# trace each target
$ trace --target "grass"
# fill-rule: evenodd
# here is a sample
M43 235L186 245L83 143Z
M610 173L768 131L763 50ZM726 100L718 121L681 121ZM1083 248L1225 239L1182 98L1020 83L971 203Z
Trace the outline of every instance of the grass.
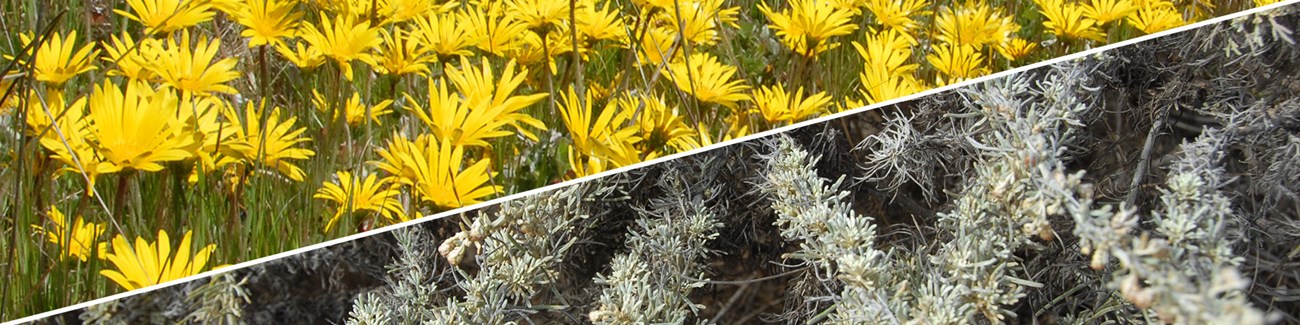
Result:
M91 94L91 87L109 80L122 87L126 78L107 74L121 65L101 52L95 69L78 75L61 86L40 82L16 32L0 42L0 51L19 60L6 58L3 63L21 63L9 73L27 73L11 84L0 118L6 130L0 140L0 179L7 180L0 188L0 247L5 247L2 265L11 276L0 293L0 320L14 319L121 291L120 287L97 273L115 266L94 256L86 261L60 259L60 248L33 231L31 225L51 226L45 207L54 205L70 218L80 217L109 227L95 242L109 242L113 236L143 237L152 243L159 229L176 237L193 230L195 246L216 245L209 267L249 260L395 222L367 211L314 198L314 194L339 171L382 173L369 162L383 160L377 153L396 132L413 138L429 130L409 111L405 93L427 108L429 80L422 76L380 74L367 64L351 62L355 77L349 81L331 58L316 68L301 68L268 46L249 47L243 29L232 14L213 9L214 19L184 29L222 42L216 59L237 58L237 78L224 83L240 93L215 95L241 117L246 103L267 100L267 109L278 105L285 117L293 116L310 141L297 146L316 152L312 158L294 161L303 171L302 181L293 181L251 154L226 167L198 175L194 183L186 181L194 161L168 161L160 172L129 171L100 175L91 198L82 175L56 172L65 165L50 157L51 148L39 141L53 130L33 130L24 122L32 96L49 102L54 87L61 87L69 102ZM664 100L682 122L677 137L703 144L777 127L874 100L860 98L864 60L850 42L864 42L867 27L882 28L866 8L849 23L858 27L852 33L824 40L839 46L808 59L789 49L753 0L721 1L721 8L736 8L734 26L708 19L718 29L713 43L674 47L674 52L708 52L736 73L733 78L755 88L781 83L792 91L802 85L806 93L825 92L834 100L816 113L773 122L748 111L754 104L743 101L735 110L699 98L674 86L672 79L700 77L667 75L660 65L637 65L639 52L608 40L577 45L589 49L585 61L575 61L572 52L550 56L526 53L530 46L573 50L571 39L545 40L536 44L520 40L503 57L473 46L467 49L472 63L487 56L497 79L511 58L529 70L514 95L546 93L547 97L518 111L545 123L547 130L524 127L538 136L533 141L511 126L497 126L513 134L489 140L490 146L470 146L446 175L482 159L490 159L486 184L501 188L487 198L519 192L621 165L609 151L623 144L634 162L694 148L668 146L666 141L639 140L623 135L599 139L602 148L577 148L560 112L559 93L572 86L587 92L614 92L604 98L595 98L596 115L607 108L639 117L647 114L644 107L604 106L612 98L626 94L652 94ZM0 4L0 29L36 33L47 28L64 34L80 31L76 46L99 43L126 32L141 41L144 25L112 12L116 9L134 13L126 2L101 0L46 4L36 1L11 1ZM917 14L918 27L907 32L918 41L906 49L906 64L918 64L916 71L888 76L912 81L921 89L935 86L943 74L927 61L938 32L932 14ZM1067 40L1044 46L1013 62L998 55L991 45L980 45L981 67L994 72L1103 44L1098 41ZM1033 0L986 2L1022 26L1014 35L1036 44L1057 38L1041 25L1044 19ZM639 39L664 22L637 21L647 14L667 14L667 8L643 8L630 1L609 0L610 6L625 23L616 27L625 38ZM355 92L367 106L391 98L394 113L352 127L330 114ZM397 186L406 216L419 217L449 208L423 202L409 186ZM312 1L292 5L304 24L316 25L341 11ZM1202 19L1254 6L1254 2L1220 1L1214 11L1196 17L1188 10L1192 3L1174 3L1189 18ZM1106 27L1107 41L1114 42L1144 34L1127 23ZM602 167L584 171L570 166L570 152L605 162ZM660 135L661 130L639 130L635 118L602 131ZM351 210L334 230L322 231L336 209ZM322 111L313 106L311 90L319 90L332 104ZM933 14L957 4L951 1L932 1L924 7ZM431 80L448 75L441 63L428 65ZM562 32L570 22L566 12L551 29ZM412 28L409 22L381 24L380 29ZM456 55L439 54L438 58L459 67ZM308 45L301 37L283 38L285 43ZM790 7L784 2L767 1L775 11ZM555 62L556 73L546 73L546 62ZM163 83L151 78L148 84L158 89ZM228 116L220 118L222 125L235 122ZM525 35L543 30L534 26ZM177 37L175 32L155 38ZM630 41L634 50L643 43Z

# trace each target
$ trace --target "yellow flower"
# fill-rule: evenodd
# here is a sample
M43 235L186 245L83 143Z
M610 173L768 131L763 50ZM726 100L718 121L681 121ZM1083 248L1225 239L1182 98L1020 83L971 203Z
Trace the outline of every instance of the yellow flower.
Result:
M232 14L233 18L239 23L247 28L240 35L249 38L249 47L254 47L262 45L279 45L283 43L282 38L292 37L296 32L303 13L292 11L296 3L283 0L247 0L246 4Z
M351 60L360 60L364 62L371 62L371 55L368 51L378 46L382 41L380 37L378 28L373 28L367 20L357 23L352 15L346 14L340 14L331 19L324 19L326 14L321 12L321 26L319 30L314 24L306 24L301 30L301 37L313 47L319 50L323 55L332 59L337 63L340 70L347 80L352 80L353 76L351 65Z
M912 51L911 47L917 44L916 40L909 35L896 29L888 29L877 32L873 30L867 31L865 46L861 43L853 42L853 45L863 60L865 68L876 69L889 75L903 75L910 74L917 68L917 64L907 64L907 60L911 57Z
M435 14L441 14L449 12L456 7L457 1L449 1L439 4L438 1L422 0L380 0L377 4L379 17L386 17L380 25L386 25L399 23L420 17Z
M89 117L93 122L91 128L96 147L103 160L97 167L99 174L113 173L125 169L155 172L163 169L162 162L177 161L189 158L194 144L192 137L177 136L183 126L181 121L176 120L176 109L179 105L179 100L173 92L165 90L154 92L147 83L129 82L124 93L111 80L107 80L101 85L97 85L89 101Z
M300 143L310 142L311 138L300 138L306 128L295 128L296 118L291 116L286 120L281 120L279 107L273 107L270 113L265 112L265 100L261 100L256 108L252 101L248 102L242 119L232 110L227 110L227 119L236 125L236 137L242 144L238 149L241 158L249 162L260 162L279 171L289 178L295 181L302 181L304 174L301 168L293 164L291 160L304 160L316 154L313 150L295 147ZM266 113L265 120L265 125L261 124Z
M1085 13L1088 17L1096 20L1098 25L1103 25L1113 21L1117 21L1123 19L1140 8L1131 0L1091 0L1088 4L1083 6Z
M507 14L518 20L529 28L540 32L545 31L569 17L569 2L562 0L509 0L507 4Z
M1172 3L1165 1L1152 1L1148 5L1143 7L1128 17L1128 21L1131 25L1147 34L1155 33L1184 25L1187 23Z
M218 96L195 96L188 94L182 94L177 115L178 121L183 121L185 126L176 136L189 136L194 138L194 142L198 145L192 147L193 162L196 167L192 170L188 182L196 183L200 174L210 173L238 160L228 155L241 145L234 139L237 132L235 126L219 119L222 113L230 105Z
M95 136L92 132L90 119L86 118L86 97L79 98L71 105L66 105L62 94L54 93L44 102L33 92L28 103L27 123L33 134L40 137L40 144L50 151L50 157L62 163L65 167L58 170L58 174L69 173L84 177L87 182L87 195L92 197L95 183L99 174L97 166L103 161L92 143ZM57 130L50 126L58 126ZM57 116L57 125L54 121Z
M123 235L116 236L112 241L112 252L104 258L115 266L116 270L101 270L101 274L118 284L128 291L147 287L197 274L205 270L211 254L215 249L215 245L209 244L192 254L192 231L187 231L173 255L170 239L165 231L159 229L157 242L150 243L138 236L133 247Z
M810 117L824 113L831 99L825 92L820 92L804 98L802 86L793 93L788 92L780 82L774 86L761 87L753 92L755 106L752 110L762 116L769 124L774 125L790 124Z
M715 103L732 109L736 108L738 102L750 100L749 96L743 92L750 89L742 80L732 80L737 68L718 62L713 56L706 53L694 53L686 60L669 64L664 74L670 78L679 90L692 94L699 100L703 102Z
M825 42L829 38L837 36L848 35L857 29L852 20L854 14L850 11L837 9L815 0L790 0L790 8L779 12L775 12L760 1L759 9L771 22L770 26L781 39L784 44L794 50L797 54L809 57L814 57L818 54L836 47L839 44L829 44Z
M595 4L595 0L581 0L582 4L577 5L578 10L575 14L577 22L577 28L581 36L597 41L602 40L609 40L620 42L627 38L627 33L624 29L624 23L617 10L610 10L608 0L603 6L598 9Z
M431 15L418 18L414 20L416 29L412 31L418 38L423 46L445 59L454 56L467 56L472 55L470 48L478 42L475 36L469 33L467 25L457 20L455 15L448 14L446 15Z
M924 86L919 83L912 75L895 75L882 71L882 69L869 66L865 66L864 71L859 74L859 78L863 85L859 89L859 93L865 103L872 104L877 103L913 94L923 90ZM852 105L852 107L858 107L863 105Z
M312 47L305 47L303 42L298 42L295 47L291 47L286 44L276 44L275 48L278 53L296 66L302 69L308 69L317 67L324 63L325 57L323 53L318 48Z
M376 72L398 76L405 74L413 74L425 76L429 73L428 65L434 61L433 57L428 55L429 49L421 44L417 37L413 33L398 29L391 32L384 30L382 34L383 43L374 59L372 66Z
M654 24L664 26L672 31L672 35L683 35L686 42L699 45L712 45L716 43L718 38L720 25L729 25L736 27L739 7L731 7L723 8L724 0L675 0L678 6L670 5L663 10L658 12Z
M483 1L475 5L471 4L458 13L457 21L464 25L468 33L472 35L480 35L474 45L482 51L498 56L504 56L509 48L514 47L523 33L527 32L527 26L510 16L504 14L499 2L493 1Z
M625 112L632 112L636 116L632 119L637 121L639 137L643 140L640 144L643 149L651 151L662 151L662 147L666 145L678 151L683 151L698 147L692 136L695 132L686 123L675 107L670 109L662 97L657 95L648 95L643 93L638 95L626 94L617 98L618 110ZM589 89L587 93L596 93ZM597 97L598 93L592 96Z
M460 68L450 67L446 70L447 77L464 97L462 104L473 110L488 110L490 116L512 126L525 137L537 141L536 135L522 127L526 125L542 130L546 130L545 123L520 110L546 98L549 94L513 95L525 78L528 69L521 67L519 73L515 72L516 65L513 60L508 61L498 80L487 58L481 58L481 66L475 66L462 56Z
M1058 36L1079 39L1090 39L1098 41L1105 41L1105 34L1098 28L1099 22L1094 19L1085 17L1085 7L1074 3L1066 3L1062 0L1035 0L1044 16L1043 26L1047 28L1050 32Z
M633 45L638 51L638 63L642 65L653 65L657 66L666 62L670 62L683 57L682 52L676 42L676 34L670 30L663 28L648 28L640 40L638 45Z
M1016 61L1028 55L1037 49L1037 44L1020 38L1013 38L1007 42L997 46L996 49L1003 57L1010 61Z
M641 140L636 135L639 129L635 126L624 126L633 116L634 111L620 109L616 104L606 104L597 117L593 111L594 101L590 93L585 93L584 100L580 102L574 89L570 87L561 97L560 113L576 149L584 155L598 157L617 166L626 166L640 161L639 152L630 155L628 149Z
M354 127L360 126L367 118L376 124L381 125L379 117L391 113L390 105L394 102L391 100L384 100L372 106L368 106L361 103L360 94L355 92L342 107L334 108L336 114L332 118L337 119L340 114L344 116L348 124ZM320 111L324 113L329 113L331 109L329 102L315 89L313 89L313 102Z
M511 135L513 133L499 129L507 125L506 121L498 118L494 109L474 109L465 105L459 94L449 93L445 80L429 80L429 106L427 110L421 107L415 99L407 95L407 100L411 105L408 110L413 111L422 122L432 131L432 135L441 141L452 145L490 147L487 140Z
M859 73L859 79L862 85L859 92L865 102L870 103L876 103L912 94L921 90L923 86L916 80L913 74L918 64L906 64L906 60L911 56L911 47L916 41L894 29L890 29L874 34L868 33L865 47L855 42L854 45L864 60L863 70Z
M1015 17L1010 15L1004 16L1001 10L997 10L978 0L970 0L955 8L945 7L935 18L940 34L936 39L941 41L959 45L969 45L979 47L988 44L1000 44L1021 28L1014 21Z
M183 0L127 0L127 4L133 13L117 9L113 11L127 18L141 23L146 26L145 34L166 33L197 25L212 19L215 14L209 1Z
M55 226L49 229L33 224L32 228L46 238L48 242L57 245L61 248L60 259L76 258L84 262L93 254L98 257L103 258L107 253L107 246L103 243L96 243L99 237L107 228L107 224L88 223L82 217L77 217L74 222L70 223L67 217L55 206L51 205L48 211L49 220Z
M38 49L33 64L35 79L56 86L60 86L70 79L79 74L97 69L92 63L92 58L98 57L99 53L92 44L87 44L76 50L74 43L78 33L74 30L69 33L66 38L57 32L50 36ZM33 41L31 36L20 33L19 37L23 44L28 44ZM12 59L11 56L5 56Z
M220 93L233 94L237 92L234 88L224 84L239 77L239 73L235 68L237 61L234 57L224 58L212 63L219 51L220 40L215 40L209 43L205 37L199 39L191 51L189 31L182 31L177 43L165 42L157 61L147 66L156 75L161 79L162 83L166 86L197 95L208 95L214 92Z
M107 72L108 76L123 76L129 79L140 81L152 80L154 76L148 66L158 60L161 54L162 43L159 39L146 38L137 43L129 33L123 32L121 36L113 35L112 44L104 46L107 54L103 59L111 63L112 69Z
M966 45L953 45L945 43L937 45L933 49L933 53L927 55L926 59L941 73L947 78L938 82L941 84L949 84L970 78L981 76L987 73L987 69L981 66L983 59L983 55L972 46Z
M402 184L412 186L421 201L427 202L440 209L449 209L477 203L486 198L501 192L502 187L498 185L488 185L489 179L488 168L491 162L486 159L471 163L469 167L461 169L464 158L464 147L447 144L428 136L421 136L414 143L401 137L396 137L390 141L388 148L379 150L379 154L385 160L374 163L381 169L397 177Z
M868 10L872 12L876 17L875 22L884 26L905 31L909 31L918 27L917 22L911 17L929 15L929 11L923 10L931 5L927 0L868 0L862 5Z
M364 179L355 178L352 173L347 171L338 171L336 180L324 182L321 187L313 197L333 202L337 204L336 212L330 219L323 230L328 233L337 223L343 214L350 211L370 211L376 213L391 221L400 222L409 220L404 214L398 198L400 191L389 186L387 179L378 179L375 174L364 175Z

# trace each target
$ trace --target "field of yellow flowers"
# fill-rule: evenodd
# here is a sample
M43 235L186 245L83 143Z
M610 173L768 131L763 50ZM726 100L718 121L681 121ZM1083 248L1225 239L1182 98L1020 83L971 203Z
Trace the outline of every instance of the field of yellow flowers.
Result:
M1261 2L1182 0L787 0L483 0L463 1L367 0L91 0L83 1L8 1L0 5L0 29L15 31L0 42L4 70L0 146L0 209L3 213L0 265L10 277L0 290L0 319L11 319L126 290L145 287L231 264L577 177L581 177L836 112L1265 4Z

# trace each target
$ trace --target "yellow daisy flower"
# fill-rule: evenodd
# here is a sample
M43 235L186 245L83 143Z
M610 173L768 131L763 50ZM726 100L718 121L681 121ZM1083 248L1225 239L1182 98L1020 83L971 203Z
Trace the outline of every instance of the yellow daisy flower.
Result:
M925 16L931 14L926 10L931 4L926 0L867 0L861 5L875 15L875 23L892 28L905 31L909 31L919 27L917 23L913 17Z
M1140 8L1131 0L1090 0L1089 3L1083 6L1086 16L1096 20L1098 25L1104 25L1113 21L1120 21Z
M933 53L926 55L926 60L939 71L945 77L937 83L945 85L988 74L988 69L982 66L983 56L975 47L967 45L955 45L943 43L933 47Z
M296 118L291 116L286 120L281 120L279 106L273 107L269 113L265 111L265 100L261 100L256 107L251 100L246 105L245 114L242 119L231 109L227 110L227 119L235 124L236 138L240 143L238 152L244 160L250 163L259 161L263 164L279 171L287 177L295 181L302 181L304 176L302 169L293 164L292 160L305 160L316 154L313 150L296 147L301 143L310 142L310 138L299 137L307 130L303 128L295 128ZM264 114L271 114L265 117L265 125L262 124Z
M520 36L527 31L528 26L509 15L505 15L500 2L494 1L481 1L477 5L472 4L457 13L457 21L465 26L468 33L472 35L479 35L474 46L487 53L498 56L505 56L508 50L520 42Z
M294 37L303 13L293 11L295 3L290 1L280 0L249 0L232 14L234 20L247 28L240 35L249 39L248 47L253 47L264 45L281 45L283 42L282 38Z
M414 19L415 28L412 32L420 41L423 47L436 54L445 61L453 56L469 56L473 54L470 50L478 41L476 36L470 33L467 25L457 20L455 15L448 14L446 15L430 15Z
M351 60L359 60L363 62L373 62L369 51L383 43L378 29L371 26L369 21L356 22L355 17L349 14L343 14L335 15L333 19L324 19L327 15L322 11L320 28L313 24L307 24L301 28L301 37L321 54L334 60L347 80L352 80L353 76L351 65Z
M543 93L524 95L513 95L518 87L523 83L528 72L526 68L520 68L516 74L516 63L512 60L507 62L498 79L487 58L480 58L481 64L477 65L471 64L469 60L462 57L460 67L449 67L446 71L447 78L465 98L462 104L473 110L487 110L494 118L514 127L520 134L537 142L537 136L522 126L526 125L542 130L547 129L544 123L536 118L521 111L525 108L546 98L549 94Z
M1045 18L1043 25L1050 32L1060 37L1079 39L1089 39L1099 41L1104 41L1106 36L1098 27L1100 23L1094 19L1086 17L1085 7L1075 3L1066 3L1062 0L1035 0Z
M731 80L736 72L736 68L719 62L715 57L706 53L695 53L685 60L669 64L663 73L672 80L679 90L691 94L702 102L715 103L732 109L736 108L738 102L749 101L750 97L744 91L751 89L741 80Z
M790 0L790 7L779 12L775 12L760 1L759 9L772 23L768 25L776 31L776 35L781 37L782 42L800 55L812 57L835 47L839 44L829 44L825 42L829 38L837 36L847 35L855 31L857 27L852 21L853 15L852 11L841 10L815 0Z
M1128 21L1131 25L1147 34L1155 33L1184 25L1187 23L1183 18L1182 14L1168 1L1153 1L1153 2L1141 8L1128 17Z
M382 30L383 43L371 63L374 70L379 73L397 76L408 74L414 74L426 77L429 72L428 65L434 62L434 57L429 54L429 48L421 44L417 36L410 32L400 29L396 29L391 32L387 30Z
M638 129L638 137L642 138L641 148L651 151L663 151L662 147L667 146L678 151L682 151L700 146L694 140L692 136L694 132L679 113L676 107L670 108L661 96L641 94L637 95L626 94L617 98L618 110L626 112L633 112Z
M358 127L368 119L377 125L382 125L378 117L392 113L390 106L394 102L391 100L384 100L372 106L368 106L362 103L361 104L360 93L354 93L341 107L334 108L336 114L332 118L336 119L341 115L345 118L346 122L353 127ZM331 108L330 103L315 89L313 89L313 102L319 111L329 114Z
M179 136L184 123L176 119L176 109L179 105L179 99L174 92L167 90L155 91L147 84L139 82L128 82L124 93L109 79L101 85L96 85L89 101L89 118L93 121L91 128L95 146L103 161L97 165L98 173L107 174L126 169L155 172L164 169L162 163L187 159L192 155L193 137Z
M94 49L93 44L87 44L78 49L74 45L78 33L74 30L69 33L65 39L58 31L51 36L38 48L33 65L35 79L55 86L60 86L70 79L79 74L97 69L92 63L92 59L99 56L99 51ZM20 33L19 38L23 44L28 44L33 41L32 36ZM5 56L12 60L13 56Z
M67 217L55 206L51 205L48 211L48 217L54 227L48 229L38 225L32 225L33 229L46 238L48 242L61 247L60 259L76 258L84 262L93 254L101 258L105 257L107 253L107 245L103 243L97 243L99 237L107 228L107 224L92 223L86 222L82 217L77 217L74 222L70 223Z
M487 158L470 163L469 167L462 168L462 164L465 160L464 147L447 144L432 137L422 135L414 143L401 137L396 137L390 141L388 148L380 149L379 155L385 159L375 163L380 169L399 177L399 183L412 187L421 201L427 202L440 209L450 209L477 203L490 196L500 193L503 187L497 185L489 185L488 169L490 162Z
M102 60L110 62L109 66L113 68L106 73L110 76L122 76L132 80L142 81L153 80L155 76L149 66L158 61L161 54L162 41L151 38L143 39L138 43L130 34L124 31L120 37L116 35L112 36L111 44L105 44L106 54Z
M376 213L393 222L401 222L410 220L405 215L398 199L400 191L389 186L388 179L379 179L375 174L365 175L363 180L348 171L337 171L335 180L324 182L321 187L313 197L337 204L336 212L329 220L323 230L328 233L337 223L343 214L350 211L370 211Z
M407 101L412 105L406 109L414 112L419 119L432 131L432 135L444 143L460 146L468 146L491 147L487 140L511 135L513 133L500 129L507 125L505 120L498 118L497 114L498 110L483 108L476 109L465 105L460 95L448 92L446 80L429 80L428 109L421 107L415 99L406 94Z
M1037 44L1020 38L1013 38L1007 42L999 45L995 48L1000 54L1009 61L1016 61L1028 55L1037 49Z
M1021 28L1014 21L1015 16L1004 14L1001 10L993 8L978 0L971 0L955 7L944 7L935 17L935 23L940 33L937 40L958 45L967 45L979 47L988 44L1000 44Z
M141 23L146 26L145 34L169 33L211 20L215 16L212 5L209 1L183 0L126 0L128 6L131 10L130 12L114 8L114 12L127 18Z
M739 7L723 7L724 0L675 0L677 5L675 7L671 1L665 10L658 11L653 25L663 26L672 31L672 35L682 35L684 40L692 44L709 46L717 43L720 25L737 26Z
M794 93L788 92L783 84L778 83L774 86L761 87L753 92L755 106L752 111L760 115L771 125L786 125L817 115L824 113L831 99L824 91L805 97L802 87L798 88Z
M233 94L237 92L234 88L224 84L239 77L239 73L235 68L237 61L234 57L223 58L213 62L220 49L220 40L214 40L209 43L205 36L196 41L192 50L190 44L191 40L188 30L181 33L177 43L165 42L157 60L146 66L162 81L163 85L189 93L199 95L208 95L215 93Z
M126 290L135 290L197 274L205 270L211 254L216 249L215 245L210 244L192 253L192 231L187 231L173 254L170 239L165 231L159 229L157 242L151 243L138 236L132 246L125 237L118 235L112 241L112 252L106 255L105 259L117 269L103 270L99 272Z

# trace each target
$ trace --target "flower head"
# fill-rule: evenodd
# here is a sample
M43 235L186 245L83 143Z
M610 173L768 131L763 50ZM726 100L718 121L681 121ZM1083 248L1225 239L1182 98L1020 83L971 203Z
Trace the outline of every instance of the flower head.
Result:
M759 10L771 21L770 25L786 45L800 55L814 57L820 53L832 48L837 44L829 44L825 42L829 38L837 36L847 35L856 30L856 25L852 24L853 12L839 9L814 0L790 0L790 8L779 12L775 12L760 1Z
M943 43L934 47L934 51L925 58L941 73L947 77L946 81L941 81L940 84L949 84L963 80L980 76L987 73L987 68L982 67L983 56L975 47L967 45L955 45Z
M1000 44L1021 28L1014 21L1014 15L1004 15L1001 10L995 9L978 0L973 0L954 7L944 7L935 18L940 35L935 39L957 45L967 45L979 47L988 44Z
M1121 20L1140 8L1135 4L1133 0L1091 0L1088 4L1083 6L1085 13L1088 17L1096 20L1098 25L1103 25L1115 21Z
M351 60L359 60L363 62L371 62L372 58L369 51L381 44L379 28L372 27L369 21L356 22L354 16L350 14L338 14L332 19L322 18L320 28L313 24L306 24L301 30L301 37L314 48L325 56L334 60L343 74L348 80L352 80L353 76L351 65ZM327 17L322 11L321 16Z
M131 12L116 9L113 11L127 18L141 23L146 26L145 34L167 33L193 26L212 19L215 15L210 1L185 0L126 0Z
M324 231L329 232L337 223L343 214L350 211L370 211L379 214L389 220L399 222L408 221L397 198L400 194L399 190L390 187L387 179L380 179L374 174L364 175L364 179L354 176L351 172L339 170L336 174L337 180L324 182L321 187L313 197L332 202L338 205L336 212L325 226Z
M100 51L94 50L92 44L87 44L78 49L74 45L77 34L75 30L68 34L66 38L57 32L50 36L39 48L35 55L34 70L35 79L53 85L61 85L76 75L96 69L92 62L93 58L98 57ZM25 44L32 42L32 37L26 34L19 34L20 40Z
M1105 34L1097 26L1101 24L1096 20L1085 15L1087 11L1085 7L1076 3L1066 3L1062 0L1035 0L1044 16L1043 26L1047 28L1051 33L1061 37L1080 39L1089 39L1099 41L1105 41Z
M339 115L343 116L348 124L355 127L360 125L368 119L378 125L382 124L379 119L380 116L386 115L392 113L390 107L393 102L392 100L384 100L372 106L369 106L362 103L359 93L354 93L349 99L339 107L335 107L335 115L333 118L337 119ZM319 92L313 89L313 102L320 111L327 113L331 110L331 104Z
M440 209L450 209L478 203L483 199L501 192L502 186L488 184L490 177L488 173L489 160L484 159L469 163L469 167L461 168L465 162L464 147L445 143L429 136L422 136L413 142L399 136L390 140L388 147L378 151L383 160L374 163L381 169L397 177L399 183L412 187L421 201L427 202Z
M167 90L154 91L148 84L129 81L124 92L110 80L106 80L102 85L97 85L89 101L89 118L93 121L91 128L95 147L103 160L97 167L99 173L111 173L126 169L155 172L163 169L162 163L190 158L193 144L193 137L177 135L182 133L183 123L176 118L179 99L174 92Z
M249 47L264 45L281 45L283 42L282 38L292 37L296 32L303 13L293 11L295 3L290 1L282 0L250 0L232 15L237 22L246 27L241 36L249 38Z
M311 139L300 137L306 128L295 128L296 118L291 116L286 120L281 120L279 107L273 107L269 114L265 109L265 100L261 100L256 107L252 101L248 102L242 120L232 109L227 111L227 119L236 124L236 138L240 143L237 151L245 161L262 163L277 170L294 181L302 181L304 174L301 168L293 164L292 160L303 160L315 155L313 150L297 147L298 144L311 141Z
M98 238L107 228L107 224L90 223L78 216L73 223L56 207L52 205L49 208L49 219L54 227L47 228L37 225L31 225L35 230L47 239L49 243L58 245L61 249L60 259L76 258L84 262L93 254L102 258L107 254L107 247L105 243L98 243Z
M382 30L383 43L371 64L376 72L398 76L406 74L413 74L424 76L429 73L428 65L434 61L434 57L429 54L429 48L422 45L418 37L413 33L398 29L391 31Z
M430 15L418 18L414 20L416 28L411 32L417 35L422 45L441 57L446 58L456 56L468 56L472 54L470 50L478 41L475 35L470 33L467 25L459 21L455 15L447 14L443 15Z
M501 129L508 124L504 120L497 118L495 109L473 109L465 104L460 95L455 93L449 93L446 80L429 80L428 109L421 107L415 99L407 95L407 100L411 105L408 110L413 111L420 120L432 131L432 135L443 142L455 145L489 147L487 140L512 135L507 131Z
M736 68L719 62L715 57L706 53L695 53L685 60L669 64L665 73L680 90L693 95L699 100L703 102L715 103L730 108L736 108L738 102L751 100L749 96L743 92L750 89L742 80L731 80L736 72Z
M543 93L524 95L514 95L515 91L523 83L528 69L520 68L517 72L514 60L508 62L498 78L487 58L481 58L481 64L471 64L470 60L462 58L460 66L446 69L447 77L464 98L463 104L473 110L487 110L489 115L512 126L524 136L535 141L537 137L522 126L526 125L543 130L547 128L543 122L521 111L523 109L546 98L548 94Z
M165 231L159 229L157 242L151 243L147 242L138 236L132 246L124 236L118 235L112 241L112 252L104 256L116 269L99 271L101 274L128 290L134 290L198 274L206 269L211 253L216 249L215 245L209 244L196 252L192 252L192 231L187 231L173 253L170 239Z
M929 0L868 0L862 5L874 14L876 23L895 29L899 29L905 31L909 31L919 27L913 16L924 16L930 13L924 9L930 6Z
M778 83L774 86L761 87L753 92L754 103L756 107L752 109L764 118L768 123L773 125L793 123L825 112L832 98L822 91L805 98L802 86L793 93L787 91L783 84Z
M189 31L182 32L176 43L164 42L164 47L160 50L158 60L146 66L159 77L166 86L192 94L201 95L208 95L214 92L218 93L233 94L237 92L234 88L224 84L239 77L239 73L234 69L238 61L232 57L225 58L212 62L219 52L220 40L209 42L206 37L198 39L191 50Z
M1128 17L1128 22L1133 26L1147 34L1151 34L1187 24L1182 15L1169 1L1147 1L1147 4Z

